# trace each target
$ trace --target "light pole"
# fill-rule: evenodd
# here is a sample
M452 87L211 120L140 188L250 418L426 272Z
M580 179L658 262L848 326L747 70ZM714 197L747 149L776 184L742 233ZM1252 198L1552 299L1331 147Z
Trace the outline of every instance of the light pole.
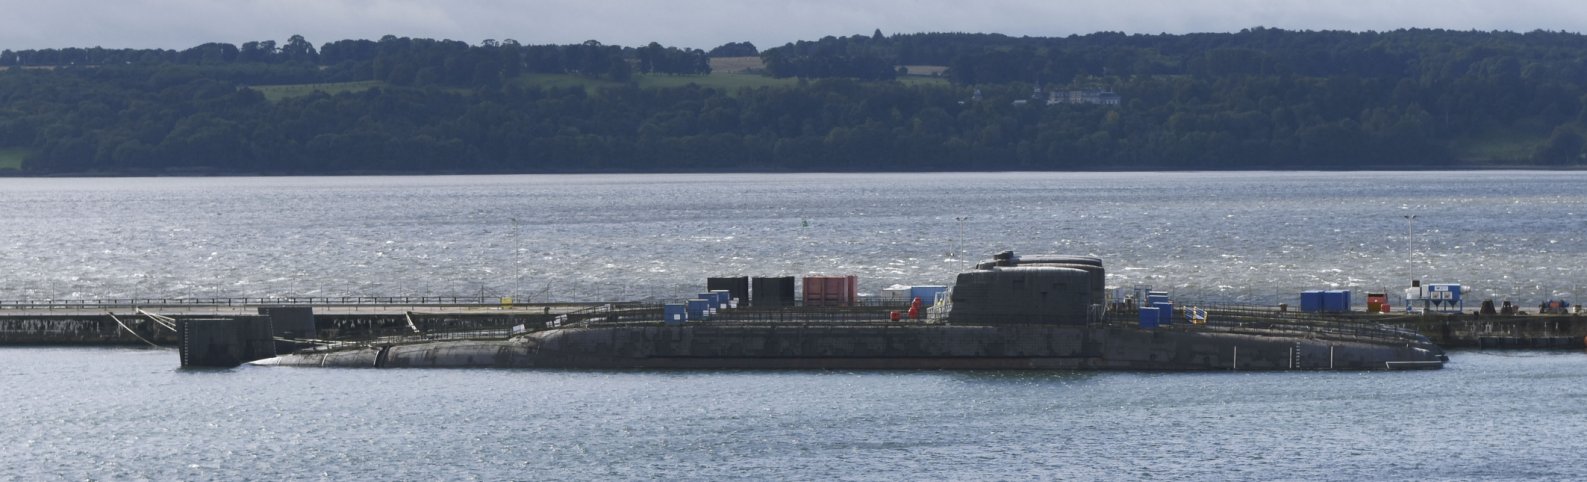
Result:
M964 237L964 223L970 218L967 216L960 216L955 218L958 225L958 238L955 250L952 257L957 258L959 254L963 252L963 247L962 245Z
M1413 215L1402 215L1407 221L1407 246L1408 252L1413 250L1412 246L1413 228L1414 221L1418 215L1411 214Z
M521 265L522 255L521 225L517 217L512 217L511 221L513 225L514 262L515 272L515 279L513 291L514 304L519 304L528 300L519 300L522 294L523 269Z

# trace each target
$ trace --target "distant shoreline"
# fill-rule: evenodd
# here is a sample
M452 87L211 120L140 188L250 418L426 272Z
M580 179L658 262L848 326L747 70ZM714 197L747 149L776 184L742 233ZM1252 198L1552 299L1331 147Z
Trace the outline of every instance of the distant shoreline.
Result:
M234 177L388 177L531 175L669 175L692 174L942 174L965 173L1119 173L1142 172L1178 172L1182 173L1211 172L1473 172L1496 171L1573 172L1587 171L1587 165L1562 166L1485 164L1450 167L1434 170L1418 165L1370 167L1352 166L1333 168L1283 169L1251 167L1220 169L1156 169L1012 170L880 170L873 169L833 170L723 169L646 171L640 170L569 170L547 171L427 171L419 172L371 170L367 171L309 172L243 172L175 173L135 172L28 173L0 170L0 178L211 178Z

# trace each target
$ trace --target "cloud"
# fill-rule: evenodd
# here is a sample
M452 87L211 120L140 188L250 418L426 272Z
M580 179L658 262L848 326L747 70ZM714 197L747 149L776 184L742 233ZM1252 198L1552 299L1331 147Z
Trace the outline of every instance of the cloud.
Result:
M1000 0L969 2L942 0L456 0L123 0L111 3L95 0L7 1L0 14L0 48L92 47L184 48L207 42L279 41L298 33L316 43L349 38L377 39L384 35L456 39L475 44L484 39L514 39L524 43L572 43L595 39L607 44L638 45L650 42L707 49L731 41L751 41L763 48L831 35L944 31L1003 33L1013 35L1058 36L1105 31L1136 33L1228 32L1255 26L1295 29L1389 30L1409 27L1527 31L1536 29L1577 31L1587 23L1587 3L1557 0L1383 0L1371 2L1328 2L1288 0L1116 0L1106 1Z

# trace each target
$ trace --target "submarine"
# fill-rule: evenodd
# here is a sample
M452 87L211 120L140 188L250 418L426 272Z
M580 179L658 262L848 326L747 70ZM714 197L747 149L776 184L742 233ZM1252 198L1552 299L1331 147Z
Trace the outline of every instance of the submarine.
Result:
M1057 255L1018 256L1006 250L960 274L934 316L926 320L835 320L793 310L772 318L722 318L668 325L661 319L616 319L552 326L496 339L402 342L372 342L300 351L252 362L262 366L417 368L751 369L932 369L1196 371L1358 370L1438 369L1448 360L1442 349L1418 333L1379 324L1303 317L1294 313L1247 310L1209 311L1200 323L1146 324L1137 304L1108 300L1102 260L1096 257Z

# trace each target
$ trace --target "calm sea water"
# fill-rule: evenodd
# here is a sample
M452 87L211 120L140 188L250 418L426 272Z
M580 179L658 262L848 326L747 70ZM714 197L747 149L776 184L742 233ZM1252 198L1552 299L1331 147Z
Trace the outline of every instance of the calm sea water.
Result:
M1410 278L1473 285L1478 295L1532 304L1549 297L1573 298L1587 283L1587 173L1485 172L1477 173L1289 173L557 176L175 179L6 179L0 189L0 298L457 294L509 294L559 300L668 298L698 291L707 275L857 274L868 293L895 283L950 283L954 273L998 250L1101 255L1115 287L1151 283L1183 298L1291 301L1300 289L1400 287ZM665 479L1186 480L1579 479L1587 468L1587 353L1455 352L1445 370L1407 373L735 372L282 369L177 370L177 354L169 350L0 348L0 479Z
M1457 352L1445 370L1424 372L1292 373L724 372L303 369L252 367L213 371L179 371L172 351L123 349L0 348L0 377L6 388L0 418L1 478L18 480L237 479L423 480L510 479L1090 480L1410 480L1533 479L1579 480L1587 466L1587 356L1581 353Z
M614 175L300 178L6 179L0 185L0 299L226 296L513 295L533 300L674 299L700 291L707 276L858 274L862 291L875 293L892 284L949 284L958 272L999 250L1096 255L1106 260L1112 286L1148 284L1186 299L1295 303L1302 289L1398 289L1413 279L1467 284L1482 298L1511 299L1525 306L1582 291L1587 279L1587 172L1500 172L1437 173L1103 173L683 175Z

